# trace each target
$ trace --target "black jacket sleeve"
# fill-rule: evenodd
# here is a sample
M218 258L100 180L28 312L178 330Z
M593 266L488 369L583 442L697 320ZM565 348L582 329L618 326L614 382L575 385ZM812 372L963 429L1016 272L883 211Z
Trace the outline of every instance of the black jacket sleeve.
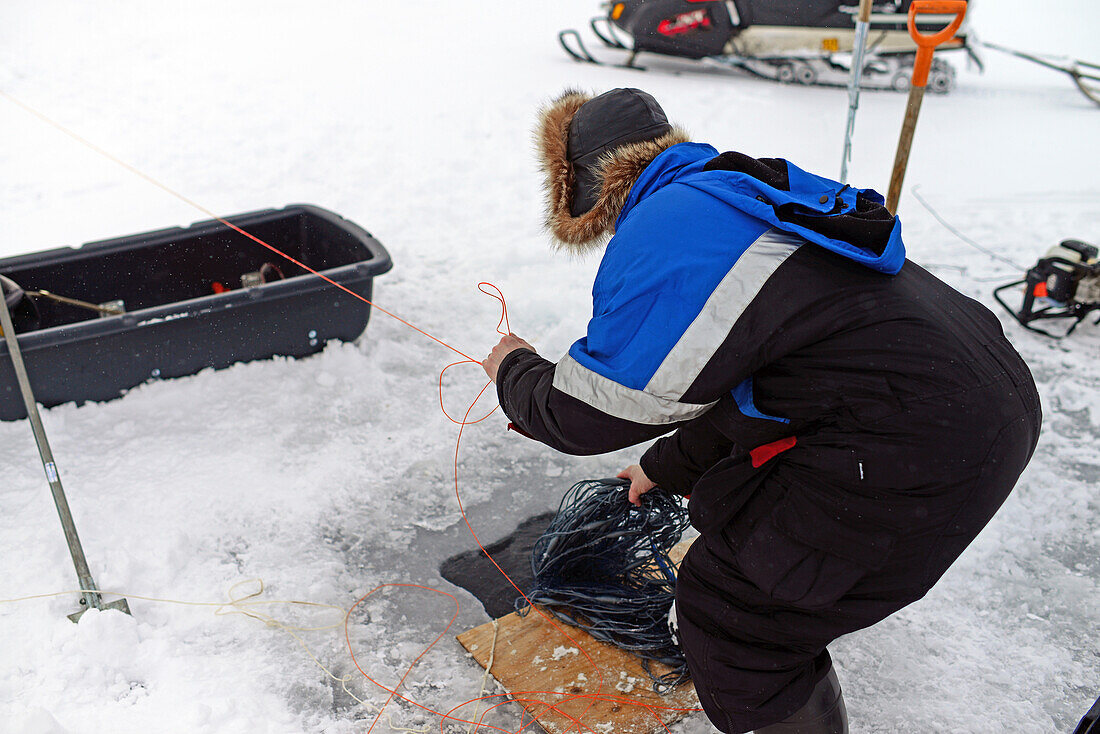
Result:
M682 495L689 495L698 479L717 462L731 454L735 449L735 444L719 427L711 414L707 413L684 424L674 433L658 440L644 453L639 462L646 475L658 486L668 491Z
M642 424L609 415L553 387L555 364L526 349L519 349L508 354L499 367L497 375L498 400L506 415L520 431L557 450L574 455L589 455L609 452L650 440L674 429L676 424Z

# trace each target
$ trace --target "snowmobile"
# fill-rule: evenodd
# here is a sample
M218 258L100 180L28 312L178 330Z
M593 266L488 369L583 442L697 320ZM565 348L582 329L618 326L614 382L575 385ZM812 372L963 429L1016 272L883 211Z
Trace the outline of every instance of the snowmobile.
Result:
M608 14L591 19L589 27L604 48L628 53L623 66L637 69L636 58L643 53L674 57L746 72L783 83L846 86L852 61L858 0L612 0L603 4ZM907 12L912 0L878 0L872 7L862 87L908 90L917 48L907 30ZM579 32L568 28L557 35L562 48L576 61L606 64L589 51ZM932 63L927 89L944 94L954 86L955 69L938 55ZM965 23L952 40L940 46L940 50L963 50L981 67ZM941 30L952 17L921 13L917 18L917 29L927 33Z

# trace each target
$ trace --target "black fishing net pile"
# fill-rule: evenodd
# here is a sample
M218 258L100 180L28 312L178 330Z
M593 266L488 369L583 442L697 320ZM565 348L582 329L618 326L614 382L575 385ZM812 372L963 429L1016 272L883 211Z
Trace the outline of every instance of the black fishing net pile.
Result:
M684 655L672 639L667 620L675 595L675 571L667 552L679 541L690 520L678 497L657 488L641 496L642 507L627 502L629 481L614 479L580 481L567 492L553 521L535 544L531 560L536 584L529 596L530 600L552 612L557 618L583 629L595 637L638 656L658 691L672 687L688 677ZM654 661L667 665L672 670L659 675L651 666ZM519 598L517 607L526 603Z

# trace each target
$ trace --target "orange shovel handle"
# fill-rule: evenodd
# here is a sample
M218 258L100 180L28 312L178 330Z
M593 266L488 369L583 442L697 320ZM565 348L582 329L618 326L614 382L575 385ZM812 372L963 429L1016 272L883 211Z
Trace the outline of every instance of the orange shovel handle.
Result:
M964 20L967 7L966 0L914 0L908 10L908 29L911 37L918 47L914 68L911 81L912 86L923 87L927 84L934 48L952 39ZM954 18L944 29L929 35L922 34L916 27L916 16L921 13L932 14L955 14Z

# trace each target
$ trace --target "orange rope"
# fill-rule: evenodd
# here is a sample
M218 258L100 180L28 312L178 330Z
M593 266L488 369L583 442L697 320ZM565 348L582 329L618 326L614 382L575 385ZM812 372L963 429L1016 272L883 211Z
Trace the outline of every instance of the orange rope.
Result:
M220 223L464 358L443 368L439 377L439 394L441 410L448 419L459 425L454 462L454 486L462 517L479 548L529 605L578 649L596 672L598 680L597 692L593 694L565 694L553 691L520 691L509 694L517 703L536 704L546 707L526 723L513 732L483 722L485 715L506 702L496 704L480 714L478 721L469 721L451 715L456 711L477 701L495 698L507 694L497 694L463 702L446 713L439 712L401 695L398 691L415 666L452 626L459 612L457 599L448 592L410 583L389 583L380 585L361 597L347 612L344 623L346 644L354 665L365 678L390 694L367 731L371 733L386 707L395 697L440 717L440 731L446 721L471 724L478 728L487 727L506 734L518 734L532 725L548 712L554 711L571 721L578 730L594 731L583 722L582 718L596 701L603 700L645 708L668 731L657 711L696 711L700 710L657 706L632 699L601 694L604 684L603 673L583 646L552 618L530 602L530 600L485 549L469 522L459 493L458 462L462 434L466 426L480 423L492 415L496 408L474 422L469 420L470 413L492 382L487 383L470 405L461 421L454 419L446 410L443 397L443 376L449 368L462 364L481 362L297 260L261 239L247 232L193 200L181 194L4 91L0 89L0 95L44 122L167 193L200 211ZM378 590L389 587L415 588L445 595L455 601L456 610L446 627L412 662L392 689L370 677L360 666L355 656L348 628L350 617L355 608ZM482 282L477 285L480 291L499 300L503 309L496 330L499 335L511 334L506 302L499 288L490 283ZM561 710L560 706L570 701L589 700L589 705L576 717ZM565 698L556 705L539 698L526 698L534 694L553 697L560 696Z
M247 232L195 201L176 191L78 134L60 123L53 120L36 109L0 89L0 95L51 126L174 197L193 207L234 231L246 237L339 289L367 304L470 361L479 362L470 356L396 315L380 307L364 297L299 261L259 238Z

